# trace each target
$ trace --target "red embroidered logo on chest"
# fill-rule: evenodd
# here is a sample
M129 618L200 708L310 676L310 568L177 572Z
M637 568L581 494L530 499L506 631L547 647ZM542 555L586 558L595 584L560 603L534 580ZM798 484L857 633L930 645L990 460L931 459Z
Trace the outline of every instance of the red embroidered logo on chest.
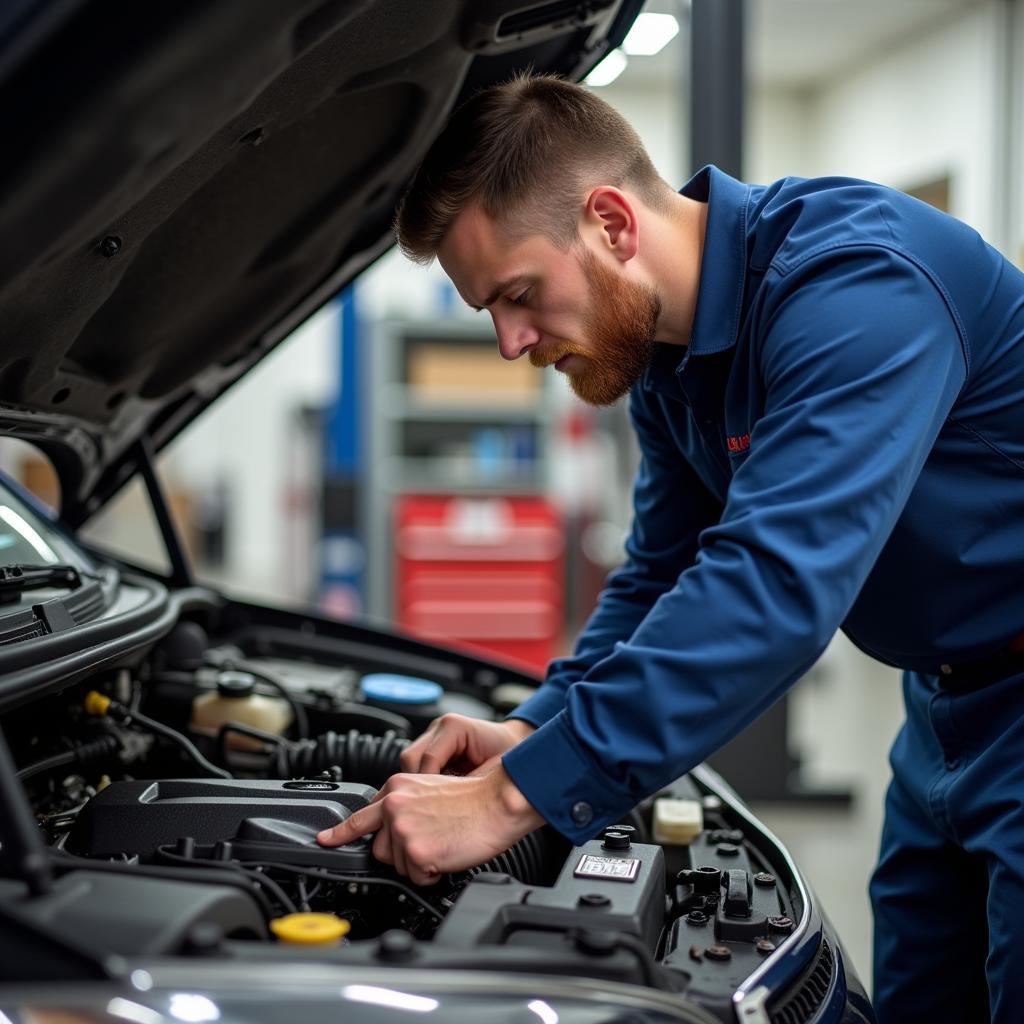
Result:
M739 436L731 436L727 438L728 452L735 453L743 452L749 449L750 445L750 433Z

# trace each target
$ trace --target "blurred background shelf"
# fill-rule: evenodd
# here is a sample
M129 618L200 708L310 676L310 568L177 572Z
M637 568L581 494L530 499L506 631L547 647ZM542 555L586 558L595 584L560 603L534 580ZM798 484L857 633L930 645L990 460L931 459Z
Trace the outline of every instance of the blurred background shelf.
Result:
M498 355L490 322L393 320L374 322L368 346L371 377L378 399L368 412L369 456L364 482L363 511L369 564L378 568L367 579L367 610L371 617L394 622L415 633L483 650L521 662L540 673L562 640L564 609L564 545L546 556L524 557L538 517L554 533L561 530L561 516L549 499L550 378L523 360L507 362ZM401 537L432 537L427 547L402 551ZM518 588L531 595L525 602L505 599ZM493 587L495 578L504 579L504 587Z

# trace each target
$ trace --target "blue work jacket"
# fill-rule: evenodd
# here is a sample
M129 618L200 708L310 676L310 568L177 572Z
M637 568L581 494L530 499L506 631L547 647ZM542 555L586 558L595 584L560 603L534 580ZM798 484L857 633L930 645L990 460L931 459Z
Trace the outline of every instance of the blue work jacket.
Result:
M838 627L868 654L894 665L927 672L996 652L1024 629L1024 276L968 226L894 190L854 179L784 179L768 186L747 186L710 166L680 191L709 205L694 326L689 346L657 345L654 361L630 394L630 412L642 451L625 566L611 575L572 655L551 663L543 687L513 713L539 729L502 758L511 778L540 813L573 842L585 840L720 747L781 696L819 657Z

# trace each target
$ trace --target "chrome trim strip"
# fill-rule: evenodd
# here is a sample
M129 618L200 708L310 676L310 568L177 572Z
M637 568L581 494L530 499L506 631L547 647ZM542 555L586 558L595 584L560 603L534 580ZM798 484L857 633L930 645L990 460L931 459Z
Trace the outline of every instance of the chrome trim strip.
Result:
M768 1024L769 1020L765 1006L766 995L761 995L759 985L767 973L799 945L808 930L811 917L811 898L810 893L786 846L755 818L724 779L708 766L701 763L689 773L701 782L741 817L758 833L777 847L793 878L803 904L802 914L793 931L759 966L754 972L739 985L731 998L737 1019L744 1024Z

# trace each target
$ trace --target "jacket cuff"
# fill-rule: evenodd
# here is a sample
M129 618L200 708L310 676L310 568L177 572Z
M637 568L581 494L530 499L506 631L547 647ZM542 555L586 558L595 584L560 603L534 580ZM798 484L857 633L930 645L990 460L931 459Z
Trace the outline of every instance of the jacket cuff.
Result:
M502 764L512 780L530 803L556 830L577 846L597 836L605 826L619 821L633 805L611 796L621 787L592 761L580 746L568 725L566 712L562 711L502 756ZM512 714L524 718L519 709Z
M506 716L508 718L522 719L538 727L542 726L563 710L565 703L565 690L548 685L542 685L534 695L530 697Z

